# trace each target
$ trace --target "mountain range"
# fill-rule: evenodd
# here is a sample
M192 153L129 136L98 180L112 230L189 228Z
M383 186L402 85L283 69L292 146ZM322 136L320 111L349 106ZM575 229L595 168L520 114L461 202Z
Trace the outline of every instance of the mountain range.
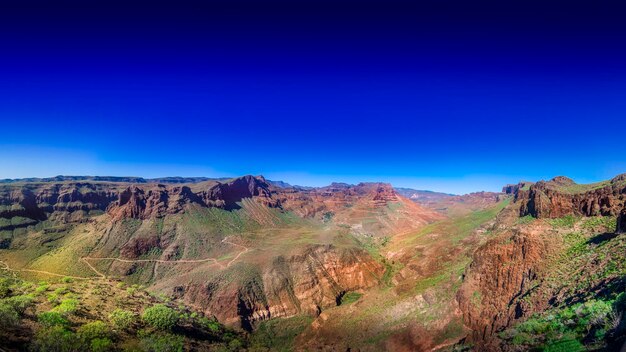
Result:
M626 173L604 182L582 185L562 176L550 180L506 185L502 191L457 195L395 187L384 183L334 184L324 187L301 187L250 175L226 179L168 177L156 179L129 177L63 176L0 181L0 310L2 349L99 350L94 344L104 344L108 350L156 350L168 344L189 350L310 351L420 351L619 350L625 341L626 319L622 315L626 302ZM170 312L176 323L165 328L150 319L153 307ZM132 322L121 328L114 312L125 311ZM104 332L87 336L85 331L99 324ZM46 320L58 315L57 323Z

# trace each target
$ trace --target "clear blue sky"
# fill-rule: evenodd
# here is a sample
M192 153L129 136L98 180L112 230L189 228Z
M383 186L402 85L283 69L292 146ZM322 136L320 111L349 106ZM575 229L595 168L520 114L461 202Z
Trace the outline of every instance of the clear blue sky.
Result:
M226 176L258 174L296 184L323 185L331 182L388 181L393 185L458 193L482 190L499 190L504 183L566 175L580 182L598 181L626 171L624 135L626 125L626 25L619 12L606 5L594 9L570 1L566 7L529 2L482 3L435 1L414 5L398 2L263 2L177 2L175 7L155 2L59 2L53 6L30 1L7 1L0 5L0 29L3 33L0 69L0 179L65 174L157 176Z

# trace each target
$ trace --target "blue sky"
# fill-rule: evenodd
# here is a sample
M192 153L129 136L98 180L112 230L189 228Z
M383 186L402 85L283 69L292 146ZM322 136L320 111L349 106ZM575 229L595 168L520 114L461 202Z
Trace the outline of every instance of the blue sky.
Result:
M626 68L625 25L613 8L592 8L572 1L566 6L533 3L472 5L465 2L421 2L419 6L400 2L248 2L180 2L174 7L160 3L62 2L52 6L34 2L7 2L0 13L3 54L0 59L0 179L65 174L160 176L232 176L253 173L302 185L323 185L332 182L387 181L399 186L459 193L482 190L498 190L505 183L567 175L580 182L600 181L626 171L623 136L626 125Z

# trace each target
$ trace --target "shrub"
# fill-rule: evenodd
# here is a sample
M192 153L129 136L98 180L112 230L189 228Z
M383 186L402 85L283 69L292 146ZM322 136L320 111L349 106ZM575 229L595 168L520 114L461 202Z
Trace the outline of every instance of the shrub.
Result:
M236 339L231 340L228 344L229 349L233 351L238 351L243 347L243 343L240 340L235 338Z
M8 278L0 278L0 298L8 297L11 292L11 288L12 282L13 281Z
M59 313L55 311L50 311L48 312L43 312L38 315L38 321L43 325L49 327L60 325L61 326L65 326L69 324L69 321Z
M90 350L93 352L104 352L113 350L113 342L108 338L97 338L92 340L90 346Z
M5 328L9 328L18 325L20 318L18 313L11 304L3 301L0 304L0 327Z
M580 352L586 350L584 346L578 341L574 339L563 339L549 344L542 350L545 352Z
M149 325L155 328L162 330L171 330L176 324L178 320L178 314L172 309L162 304L158 304L145 310L141 318Z
M26 295L22 295L18 296L14 296L4 300L9 304L21 315L23 315L28 308L33 306L34 304L34 300L32 296Z
M201 317L200 319L199 317L199 323L201 326L206 328L212 332L216 332L220 331L220 323L213 319L209 319L205 317Z
M53 303L51 304L58 305L60 302L59 295L56 293L49 293L47 297L48 302Z
M80 351L79 341L76 339L75 334L67 330L62 326L57 325L39 330L35 336L31 347L33 351L64 352Z
M98 320L99 321L94 321L81 326L77 331L78 335L85 341L91 341L95 339L101 339L109 337L110 334L108 326L103 322Z
M54 294L55 293L58 295L63 295L69 292L69 290L67 286L61 286L54 290Z
M74 280L72 278L68 277L63 277L60 281L63 283L72 283Z
M120 309L116 309L109 315L109 319L110 319L114 326L122 330L127 330L132 327L136 320L135 315L131 312Z
M156 334L152 334L146 335L141 338L141 345L145 351L154 352L182 352L184 347L184 340L182 336L179 336L168 333L158 333Z
M53 310L57 312L65 315L74 313L77 309L78 305L78 300L74 299L64 299L58 306L53 309Z
M35 293L38 294L40 294L47 291L49 287L49 285L47 284L41 284L35 289Z

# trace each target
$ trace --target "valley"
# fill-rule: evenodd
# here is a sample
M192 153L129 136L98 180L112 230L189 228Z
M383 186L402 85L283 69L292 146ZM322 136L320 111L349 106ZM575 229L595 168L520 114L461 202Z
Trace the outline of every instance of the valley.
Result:
M183 350L316 351L512 351L575 346L580 350L612 350L623 345L626 321L622 317L626 284L625 233L626 175L596 184L580 185L565 177L505 186L502 192L482 192L460 195L400 189L382 183L334 184L321 188L298 187L249 175L232 179L172 178L59 177L46 179L6 180L0 183L0 246L2 314L12 317L1 333L3 350L27 350L50 334L79 336L83 325L97 321L113 330L67 350L95 350L93 339L106 340L104 350L159 350L154 343L172 341ZM174 326L162 330L141 317L153 305L178 317ZM131 328L116 331L110 313L124 308L135 320ZM59 324L44 323L47 312L58 312L65 321ZM61 315L58 308L66 300L78 308ZM12 301L28 300L23 309L16 309Z

